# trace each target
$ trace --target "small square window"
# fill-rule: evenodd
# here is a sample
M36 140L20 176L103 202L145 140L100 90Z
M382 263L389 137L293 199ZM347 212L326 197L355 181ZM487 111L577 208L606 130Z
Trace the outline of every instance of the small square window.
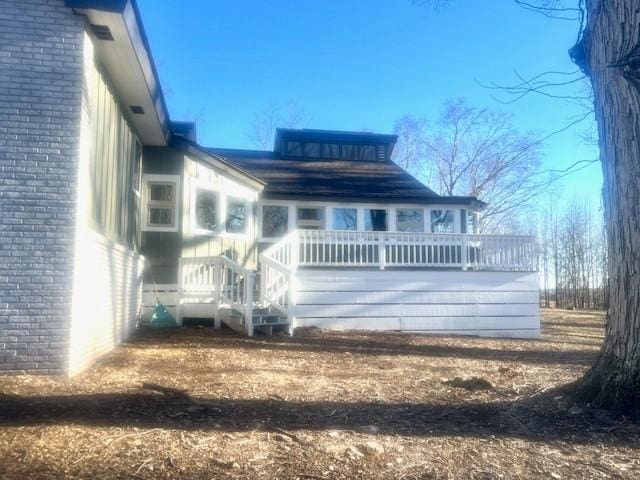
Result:
M156 226L160 227L165 226L174 226L173 215L173 208L154 207L150 207L149 210L148 224L151 226Z
M149 187L149 198L151 201L172 202L175 200L175 184L171 183L161 183L151 183Z

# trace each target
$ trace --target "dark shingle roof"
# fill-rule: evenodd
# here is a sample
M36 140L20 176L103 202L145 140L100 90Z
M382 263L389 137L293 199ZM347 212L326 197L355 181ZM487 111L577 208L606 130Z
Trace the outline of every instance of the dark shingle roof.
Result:
M231 162L267 184L262 195L266 198L298 198L309 199L367 201L467 204L478 202L474 197L441 197L394 163L390 162L372 162L295 158L282 158L271 151L237 150L217 148L208 148L209 152Z

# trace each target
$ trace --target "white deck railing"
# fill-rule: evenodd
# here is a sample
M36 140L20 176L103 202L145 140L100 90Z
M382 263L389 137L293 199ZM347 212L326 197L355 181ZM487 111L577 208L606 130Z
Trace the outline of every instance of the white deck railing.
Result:
M261 302L266 306L271 307L287 317L290 332L292 331L295 321L294 315L295 307L294 289L295 275L299 261L299 231L294 231L283 238L260 255L260 283Z
M290 238L284 242L288 245L298 244L298 249L293 248L290 256L296 260L295 266L321 267L376 267L383 269L390 267L416 267L429 268L433 267L505 271L535 271L537 267L535 241L533 237L521 236L390 232L333 231L319 230L301 230L292 233Z
M180 259L179 276L180 283L179 294L179 303L213 303L213 314L217 320L220 307L223 306L240 312L243 317L242 326L250 337L253 333L252 314L254 303L254 290L255 272L243 267L227 257L222 256L214 257L193 257Z

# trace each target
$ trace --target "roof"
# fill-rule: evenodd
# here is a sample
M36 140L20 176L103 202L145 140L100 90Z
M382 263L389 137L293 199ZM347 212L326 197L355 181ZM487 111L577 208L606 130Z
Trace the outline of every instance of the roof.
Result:
M207 151L235 165L266 183L263 193L263 198L282 199L291 198L311 200L315 199L344 201L406 203L456 204L481 206L483 204L473 197L450 197L440 196L393 162L379 161L370 162L281 157L276 153L267 151L208 148Z
M380 145L391 145L390 153L398 139L397 135L383 134L368 132L339 131L335 130L301 129L277 128L275 138L274 147L274 151L281 151L282 142L286 140L311 141L331 143L335 142L359 144Z

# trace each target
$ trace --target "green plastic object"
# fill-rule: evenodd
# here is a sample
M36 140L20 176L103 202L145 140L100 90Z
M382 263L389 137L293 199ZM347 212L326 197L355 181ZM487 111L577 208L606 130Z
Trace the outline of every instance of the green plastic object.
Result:
M166 327L178 327L178 324L174 317L169 313L165 306L158 302L155 306L154 313L151 318L151 326L159 328Z

